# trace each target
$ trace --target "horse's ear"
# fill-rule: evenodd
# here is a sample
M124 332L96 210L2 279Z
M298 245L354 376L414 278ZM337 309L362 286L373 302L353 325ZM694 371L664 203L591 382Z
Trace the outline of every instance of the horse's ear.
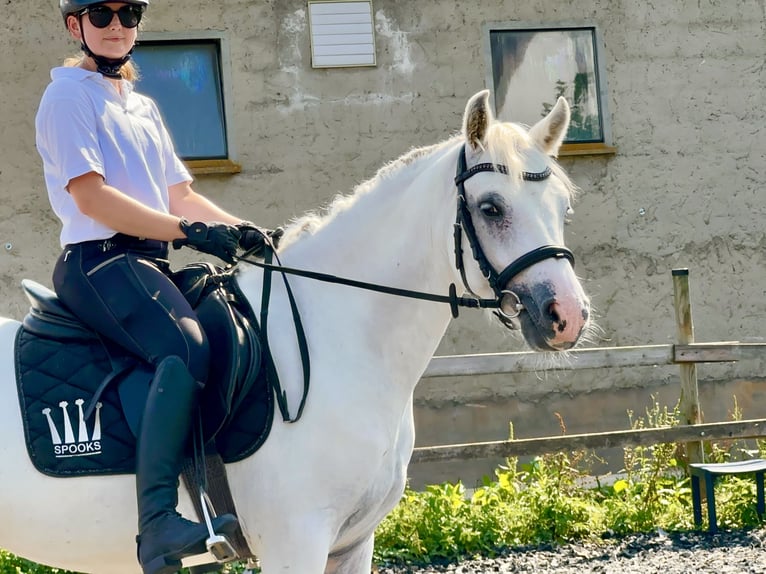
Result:
M559 149L566 135L569 126L570 118L570 108L568 103L564 97L559 97L557 102L548 115L538 122L530 129L529 134L530 139L547 155L557 155Z
M489 105L489 90L484 90L474 95L468 102L465 109L463 121L463 132L466 138L466 142L472 150L477 151L485 149L487 131L492 119L492 112Z

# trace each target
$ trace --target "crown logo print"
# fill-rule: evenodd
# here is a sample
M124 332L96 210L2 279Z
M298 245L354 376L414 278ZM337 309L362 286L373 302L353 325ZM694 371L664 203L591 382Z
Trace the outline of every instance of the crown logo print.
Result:
M76 437L68 409L69 404L66 400L59 403L62 412L64 437L62 441L59 429L53 419L51 408L45 407L41 412L46 417L56 458L65 458L96 455L101 454L101 428L100 411L102 407L101 401L96 404L93 428L93 433L89 435L83 411L84 399L78 399L73 402L77 406L78 416L78 428Z

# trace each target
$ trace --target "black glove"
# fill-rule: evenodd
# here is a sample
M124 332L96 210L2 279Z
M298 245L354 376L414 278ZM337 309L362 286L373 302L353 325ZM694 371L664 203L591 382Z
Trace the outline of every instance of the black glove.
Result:
M172 242L175 250L186 245L199 251L213 255L228 263L233 263L241 233L235 226L223 223L213 222L207 224L200 222L189 223L185 218L180 220L179 227L187 238L177 239Z
M283 228L279 227L274 230L270 230L258 227L252 223L248 222L243 222L237 225L237 227L241 234L239 241L239 246L244 250L257 257L263 257L264 247L268 238L272 246L276 249L280 239L284 232Z

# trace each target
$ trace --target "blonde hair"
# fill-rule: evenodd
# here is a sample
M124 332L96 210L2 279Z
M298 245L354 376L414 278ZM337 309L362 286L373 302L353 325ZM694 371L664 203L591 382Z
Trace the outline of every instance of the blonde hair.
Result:
M127 61L120 69L120 73L122 78L131 82L135 82L140 78L137 66L131 61ZM78 55L66 58L62 64L66 67L75 67L80 66L87 56L83 54Z

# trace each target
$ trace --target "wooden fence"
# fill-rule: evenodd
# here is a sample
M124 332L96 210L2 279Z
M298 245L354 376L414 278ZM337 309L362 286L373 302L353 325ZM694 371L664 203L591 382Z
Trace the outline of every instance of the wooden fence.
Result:
M424 378L516 373L545 370L570 370L668 365L678 365L680 370L680 399L681 425L676 427L641 429L535 438L422 447L415 448L411 463L534 455L562 451L643 445L672 442L686 442L690 462L702 462L702 441L709 440L758 438L766 437L766 419L745 420L701 424L696 368L697 363L731 362L766 357L766 343L741 343L736 341L695 343L689 292L688 269L677 269L672 271L678 343L672 344L581 349L571 351L566 362L541 360L541 353L521 352L434 357L424 374ZM553 366L541 368L541 363Z

